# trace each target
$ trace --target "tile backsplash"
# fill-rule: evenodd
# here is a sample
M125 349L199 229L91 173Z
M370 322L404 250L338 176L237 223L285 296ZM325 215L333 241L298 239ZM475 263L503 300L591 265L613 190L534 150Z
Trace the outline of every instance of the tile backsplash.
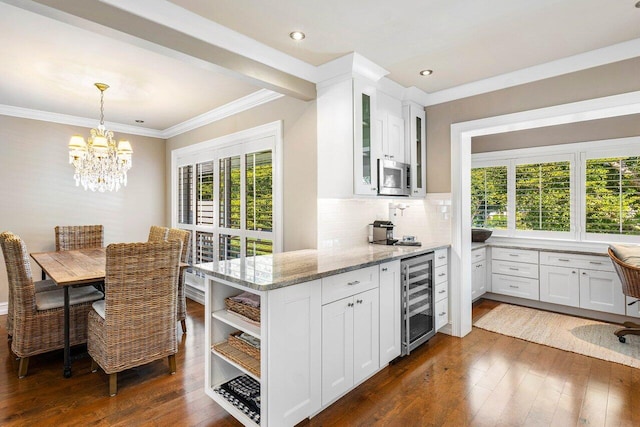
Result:
M434 241L446 243L450 242L450 215L451 193L430 193L423 199L392 198L340 199L318 199L318 248L351 246L364 244L368 242L368 225L375 220L390 220L395 224L394 233L395 238L400 239L405 235L414 235L418 241L425 242ZM389 218L390 213L389 206L391 204L402 204L408 206L404 210L396 209L396 217Z

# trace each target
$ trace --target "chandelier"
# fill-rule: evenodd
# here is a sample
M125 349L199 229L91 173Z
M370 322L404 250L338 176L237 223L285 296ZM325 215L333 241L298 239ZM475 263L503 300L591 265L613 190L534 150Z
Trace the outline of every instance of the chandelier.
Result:
M107 191L118 191L121 185L127 186L127 171L132 167L132 148L130 142L123 139L116 144L113 133L104 127L104 91L110 87L103 83L94 83L100 91L100 123L98 127L90 130L91 135L86 142L82 136L76 135L72 137L69 143L69 163L73 165L75 169L74 178L77 186L81 185L87 190L103 192Z

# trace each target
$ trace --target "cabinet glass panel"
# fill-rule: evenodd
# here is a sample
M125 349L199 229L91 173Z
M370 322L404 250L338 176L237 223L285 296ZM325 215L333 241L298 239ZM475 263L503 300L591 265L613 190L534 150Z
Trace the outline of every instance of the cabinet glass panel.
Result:
M416 168L416 188L423 188L422 177L422 161L421 163L422 155L422 143L423 145L422 136L422 120L420 117L416 117L416 160L415 164Z
M372 183L371 158L371 99L369 95L362 94L361 103L362 101L362 178L362 183L369 185Z

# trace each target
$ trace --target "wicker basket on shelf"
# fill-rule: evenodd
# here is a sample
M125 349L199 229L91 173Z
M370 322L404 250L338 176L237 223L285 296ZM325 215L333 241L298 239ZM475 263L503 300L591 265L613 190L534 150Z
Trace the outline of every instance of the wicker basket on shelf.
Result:
M227 341L212 345L213 350L214 350L228 359L241 366L258 378L260 378L260 360L258 357L257 359L238 349L232 346Z
M260 308L250 306L245 304L239 303L229 298L225 298L225 305L228 310L241 315L256 322L260 322Z
M228 343L233 347L251 356L256 359L260 360L260 349L251 345L244 340L238 337L243 333L239 331L229 335Z

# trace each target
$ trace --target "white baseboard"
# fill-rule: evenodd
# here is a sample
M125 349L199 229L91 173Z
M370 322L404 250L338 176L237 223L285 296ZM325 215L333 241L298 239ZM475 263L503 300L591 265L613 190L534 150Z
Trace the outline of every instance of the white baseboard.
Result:
M8 302L0 302L0 315L4 315L8 314Z
M205 299L204 292L201 290L189 285L190 284L185 284L185 293L186 297L190 299L203 305L205 304Z

